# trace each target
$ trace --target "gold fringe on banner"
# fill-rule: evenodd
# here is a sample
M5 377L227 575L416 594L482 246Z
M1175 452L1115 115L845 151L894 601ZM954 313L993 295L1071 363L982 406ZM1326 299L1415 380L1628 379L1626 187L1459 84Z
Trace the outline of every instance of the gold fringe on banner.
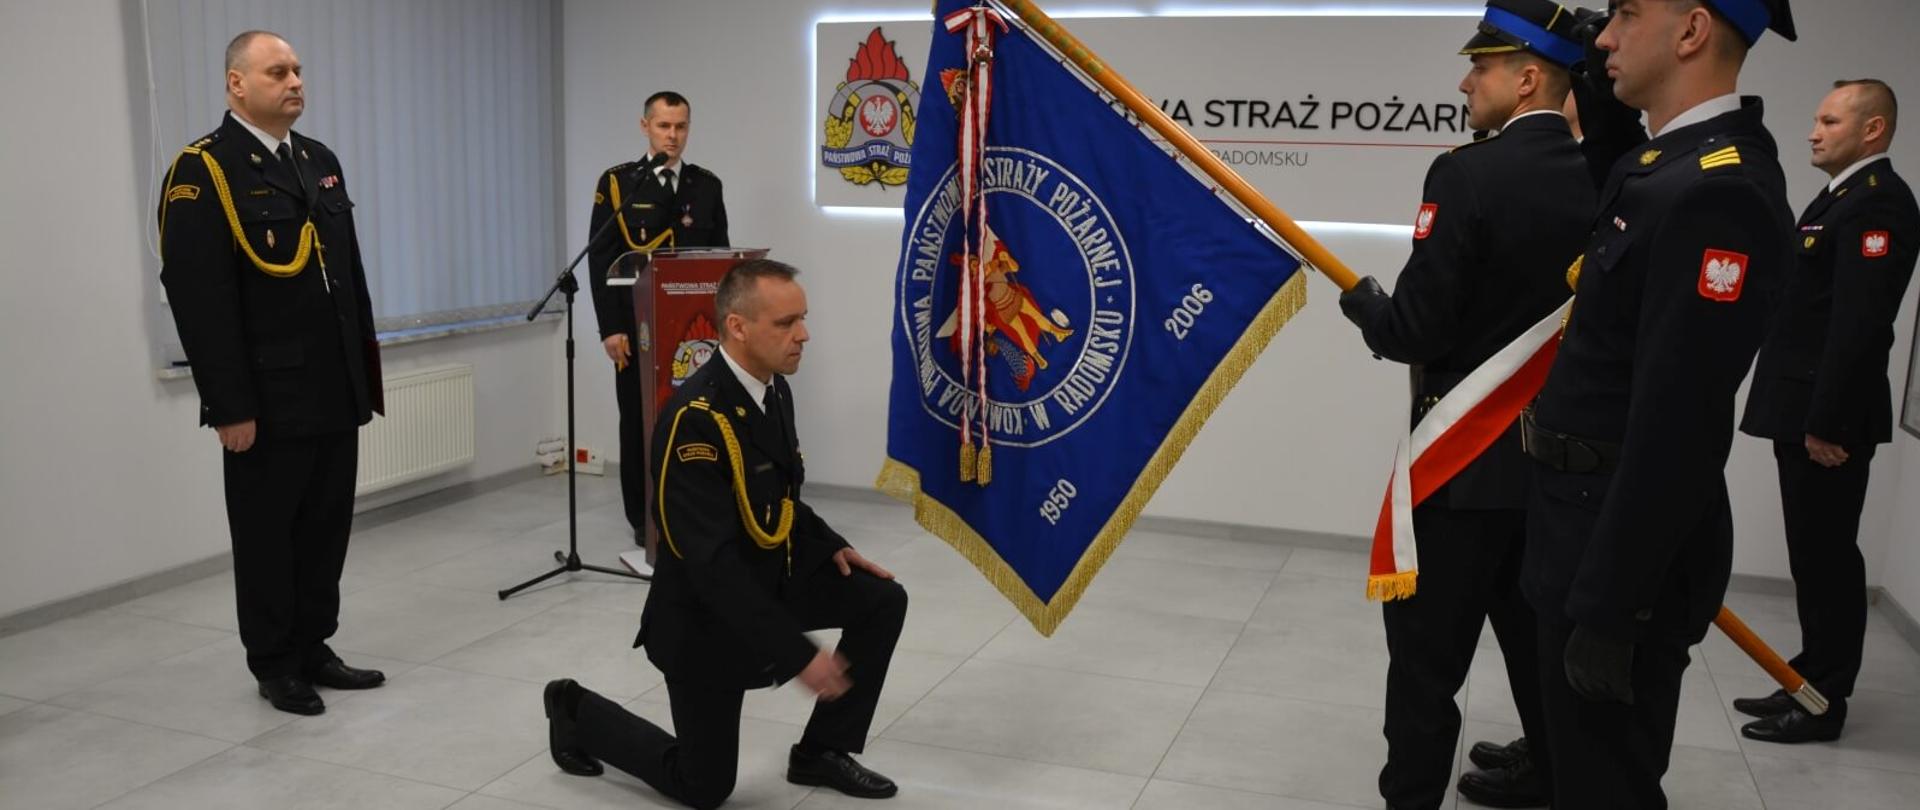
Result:
M1384 602L1409 598L1416 593L1417 570L1383 575L1374 575L1369 577L1367 584L1367 599L1371 601Z
M1078 601L1210 416L1283 327L1307 304L1305 264L1277 291L1231 349L1217 365L1157 449L1114 512L1050 602L1042 602L984 538L950 508L922 491L920 471L889 457L876 479L877 489L914 507L916 519L925 529L954 548L986 577L1043 636L1051 636Z

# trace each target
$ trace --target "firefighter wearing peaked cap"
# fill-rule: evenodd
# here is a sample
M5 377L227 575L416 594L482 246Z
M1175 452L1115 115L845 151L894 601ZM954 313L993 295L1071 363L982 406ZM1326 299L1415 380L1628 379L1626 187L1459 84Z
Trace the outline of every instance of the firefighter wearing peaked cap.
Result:
M1562 110L1569 88L1568 69L1584 52L1571 35L1577 20L1571 10L1549 0L1491 0L1476 32L1461 51L1473 63L1461 84L1473 129L1499 132L1436 158L1427 174L1409 258L1389 296L1371 276L1341 298L1342 308L1376 356L1409 365L1413 391L1411 422L1420 424L1435 403L1489 358L1558 307L1569 296L1563 270L1582 245L1595 201L1585 163ZM1384 732L1390 746L1378 780L1382 796L1391 808L1438 808L1448 796L1461 720L1454 696L1465 681L1483 625L1491 618L1525 731L1536 738L1545 735L1539 711L1534 615L1518 589L1530 471L1516 426L1413 512L1418 548L1417 589L1385 602L1382 615L1390 654ZM1544 751L1462 777L1460 792L1484 805L1525 806L1545 803L1548 767Z
M1536 473L1521 586L1539 614L1542 701L1554 766L1553 806L1559 810L1667 807L1660 783L1668 765L1688 647L1701 640L1722 602L1732 563L1732 525L1724 470L1733 434L1734 396L1760 345L1776 295L1792 265L1784 178L1759 100L1734 94L1741 66L1766 29L1794 35L1785 0L1623 0L1591 26L1599 53L1587 64L1587 78L1610 77L1617 101L1646 113L1651 141L1610 140L1611 153L1587 152L1609 166L1592 232L1575 267L1576 298L1559 354L1522 434Z

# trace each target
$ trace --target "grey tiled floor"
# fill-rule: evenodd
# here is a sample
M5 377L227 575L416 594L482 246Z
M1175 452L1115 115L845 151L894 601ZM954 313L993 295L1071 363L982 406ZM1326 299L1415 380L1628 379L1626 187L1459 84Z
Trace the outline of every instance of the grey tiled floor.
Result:
M646 586L590 575L564 578L502 603L492 591L546 570L566 531L563 482L546 478L426 511L408 508L364 519L350 555L339 649L355 664L384 667L392 682L368 693L328 693L329 712L313 719L275 713L254 695L234 630L231 578L224 574L0 640L0 808L305 808L501 810L670 807L659 795L624 774L588 780L560 774L547 758L538 687L547 679L570 675L663 724L668 721L661 677L630 644ZM917 530L903 507L824 499L815 505L863 550L900 574L914 600L865 760L903 785L898 799L878 804L792 786L780 779L787 745L797 737L811 704L793 688L754 693L746 700L740 786L730 806L748 808L1072 808L1324 810L1381 806L1373 787L1385 745L1379 733L1386 657L1377 609L1362 600L1360 553L1142 533L1128 539L1076 612L1052 639L1041 639L958 555ZM1684 690L1669 790L1676 808L1909 808L1920 791L1920 658L1876 613L1846 739L1836 745L1765 746L1740 739L1730 699L1771 689L1760 670L1718 635L1697 648ZM1518 725L1490 634L1461 699L1470 739L1509 739ZM582 553L604 565L628 547L613 482L583 477ZM1790 600L1734 593L1729 601L1762 636L1790 649L1797 634Z

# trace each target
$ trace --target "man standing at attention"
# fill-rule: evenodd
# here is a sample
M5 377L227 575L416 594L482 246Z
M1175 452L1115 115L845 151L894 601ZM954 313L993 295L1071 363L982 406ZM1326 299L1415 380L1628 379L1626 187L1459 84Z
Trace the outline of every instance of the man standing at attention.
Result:
M1847 701L1861 666L1868 607L1865 564L1856 541L1875 446L1892 440L1891 384L1886 373L1898 309L1920 252L1920 209L1910 188L1894 171L1888 152L1898 118L1894 93L1883 81L1841 81L1819 106L1811 136L1812 162L1832 179L1802 215L1795 237L1796 263L1759 360L1741 429L1774 442L1791 570L1796 585L1802 650L1789 663L1831 702L1827 714L1811 716L1782 691L1766 697L1736 699L1736 710L1761 718L1742 727L1743 736L1762 741L1789 743L1837 740L1847 719Z
M218 129L184 149L166 175L158 213L163 282L200 399L200 422L215 429L223 449L225 496L232 543L239 631L260 695L281 711L314 716L326 708L315 688L368 689L384 683L383 673L346 666L325 643L337 629L339 585L353 513L359 427L383 409L378 347L363 265L341 164L326 146L290 129L305 109L301 64L289 42L272 32L249 31L234 37L226 52L226 99L229 110Z
M658 248L729 247L729 235L721 181L713 173L682 160L690 132L690 102L677 92L661 91L645 100L641 125L650 145L643 159L617 165L604 172L596 186L588 233L599 234L610 218L618 221L588 249L591 296L605 353L616 368L615 389L619 416L620 476L626 517L636 539L643 538L648 504L643 409L651 406L640 401L640 370L633 352L638 347L631 288L607 286L607 274L618 258L631 251L649 252ZM637 565L638 554L621 556L630 567Z
M1584 53L1571 36L1575 14L1552 0L1491 0L1477 33L1461 51L1473 62L1459 89L1467 96L1470 127L1499 133L1436 157L1426 179L1409 260L1389 297L1370 276L1341 298L1342 310L1361 330L1368 347L1380 357L1410 365L1415 424L1465 377L1567 300L1566 269L1583 244L1596 199L1585 161L1561 111L1570 90L1569 69ZM1535 618L1518 589L1531 471L1515 426L1412 513L1418 546L1417 591L1382 605L1389 653L1385 732L1390 748L1378 785L1390 809L1429 810L1442 806L1452 777L1462 718L1453 698L1465 682L1483 625L1491 618L1527 737L1544 739L1539 710ZM1547 754L1522 742L1502 766L1463 775L1458 790L1478 803L1506 807L1543 806L1547 804Z
M1734 396L1760 344L1792 262L1784 177L1758 100L1735 91L1747 53L1769 28L1791 38L1794 31L1786 0L1620 0L1596 41L1619 102L1645 113L1653 138L1639 145L1598 136L1590 110L1587 152L1611 166L1577 273L1576 298L1556 360L1523 433L1536 471L1522 584L1540 619L1541 687L1557 810L1666 808L1661 779L1668 766L1688 648L1702 639L1722 603L1732 563L1732 518L1724 472L1734 429ZM1618 143L1610 156L1595 147Z

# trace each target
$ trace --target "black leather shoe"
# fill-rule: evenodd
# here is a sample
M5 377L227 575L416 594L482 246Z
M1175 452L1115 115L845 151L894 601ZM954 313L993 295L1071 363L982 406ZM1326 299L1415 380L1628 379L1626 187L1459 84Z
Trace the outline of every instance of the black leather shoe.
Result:
M361 690L375 688L385 683L385 676L381 671L349 667L337 657L309 670L307 678L315 685L338 690Z
M272 678L259 681L258 691L261 697L266 698L276 710L307 716L318 715L325 711L325 705L310 683L299 678L290 677Z
M1480 741L1473 744L1468 753L1469 758L1474 765L1481 769L1491 770L1510 766L1530 755L1530 745L1527 737L1520 737L1503 746L1489 741Z
M1836 703L1823 715L1813 715L1797 707L1784 714L1752 721L1741 728L1741 734L1747 738L1761 741L1788 744L1822 741L1833 741L1839 738L1846 719L1845 705Z
M602 764L580 747L574 738L574 714L577 707L580 687L572 679L560 679L548 682L543 693L543 702L546 716L549 720L549 744L551 757L557 766L566 773L582 776L599 776L604 770Z
M1534 766L1530 755L1526 755L1514 764L1506 767L1471 771L1461 776L1457 788L1462 796L1480 805L1499 808L1524 808L1547 807L1550 803L1550 786Z
M797 744L791 750L786 780L796 785L828 787L855 798L886 798L894 796L898 790L896 784L886 777L859 764L847 753L830 750L815 754L804 753Z
M1783 690L1777 690L1773 693L1763 698L1736 698L1732 703L1733 708L1737 711L1750 716L1761 718L1768 718L1786 714L1798 708L1798 703Z

